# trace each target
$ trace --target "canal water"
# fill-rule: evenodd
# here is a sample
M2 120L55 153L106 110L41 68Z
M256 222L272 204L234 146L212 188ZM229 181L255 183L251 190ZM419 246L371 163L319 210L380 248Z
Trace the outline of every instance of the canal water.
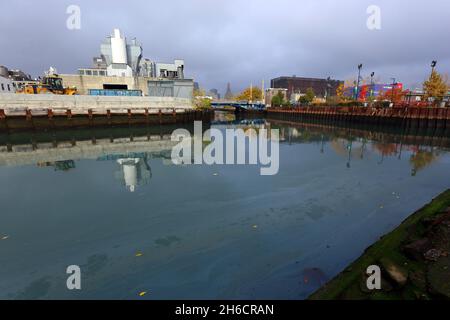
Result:
M280 165L278 175L261 176L258 165L172 165L170 159L170 127L159 128L89 129L59 132L1 134L0 142L0 299L303 299L337 274L380 237L397 226L408 216L450 186L450 137L432 137L375 130L280 122L265 119L228 122L223 118L221 123L212 125L219 128L268 126L280 129ZM81 290L68 290L66 268L77 264L81 270Z

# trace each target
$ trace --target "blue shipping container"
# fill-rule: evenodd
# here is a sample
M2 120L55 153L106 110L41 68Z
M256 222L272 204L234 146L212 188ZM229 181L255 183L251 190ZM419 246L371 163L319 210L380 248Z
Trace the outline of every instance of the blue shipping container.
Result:
M142 91L140 90L133 90L113 89L89 89L89 95L96 96L142 96Z

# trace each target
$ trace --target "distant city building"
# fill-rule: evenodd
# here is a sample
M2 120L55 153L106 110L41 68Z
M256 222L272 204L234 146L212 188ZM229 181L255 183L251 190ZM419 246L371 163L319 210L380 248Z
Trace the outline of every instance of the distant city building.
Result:
M286 100L287 102L287 89L283 88L267 88L265 91L265 103L267 107L270 107L271 106L272 98L275 96L279 94L281 94L285 102Z
M214 89L210 89L208 93L207 94L207 95L212 97L215 100L220 100L221 97L220 94L217 89L213 88Z
M312 88L316 96L319 97L334 96L339 85L344 83L343 81L330 79L309 78L292 76L293 77L289 77L283 76L271 80L271 88L283 88L287 89L287 96L290 97L294 93L305 93L308 88Z
M226 92L224 96L225 101L226 100L230 100L233 99L233 95L231 89L231 84L229 83L227 83L227 87Z

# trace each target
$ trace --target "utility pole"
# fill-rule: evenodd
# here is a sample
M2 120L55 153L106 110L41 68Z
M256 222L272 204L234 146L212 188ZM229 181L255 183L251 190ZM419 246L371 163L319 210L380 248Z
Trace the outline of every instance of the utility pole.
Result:
M264 105L265 103L265 87L264 80L263 78L261 85L261 100L263 101L261 101Z
M327 86L325 94L326 94L326 97L325 98L327 102L331 93L330 92L331 86L330 82L331 78L329 75L327 78L327 81L326 86Z

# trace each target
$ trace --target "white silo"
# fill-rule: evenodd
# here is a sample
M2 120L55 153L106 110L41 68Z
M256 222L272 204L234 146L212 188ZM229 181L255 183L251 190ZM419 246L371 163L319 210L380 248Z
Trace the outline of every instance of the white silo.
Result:
M118 159L117 162L122 166L123 174L123 180L127 188L130 192L134 192L136 187L137 186L140 179L138 169L138 165L141 159L137 158L127 158L125 159Z
M112 62L112 63L117 64L127 64L127 60L126 39L121 33L119 29L114 29L114 33L111 39Z

